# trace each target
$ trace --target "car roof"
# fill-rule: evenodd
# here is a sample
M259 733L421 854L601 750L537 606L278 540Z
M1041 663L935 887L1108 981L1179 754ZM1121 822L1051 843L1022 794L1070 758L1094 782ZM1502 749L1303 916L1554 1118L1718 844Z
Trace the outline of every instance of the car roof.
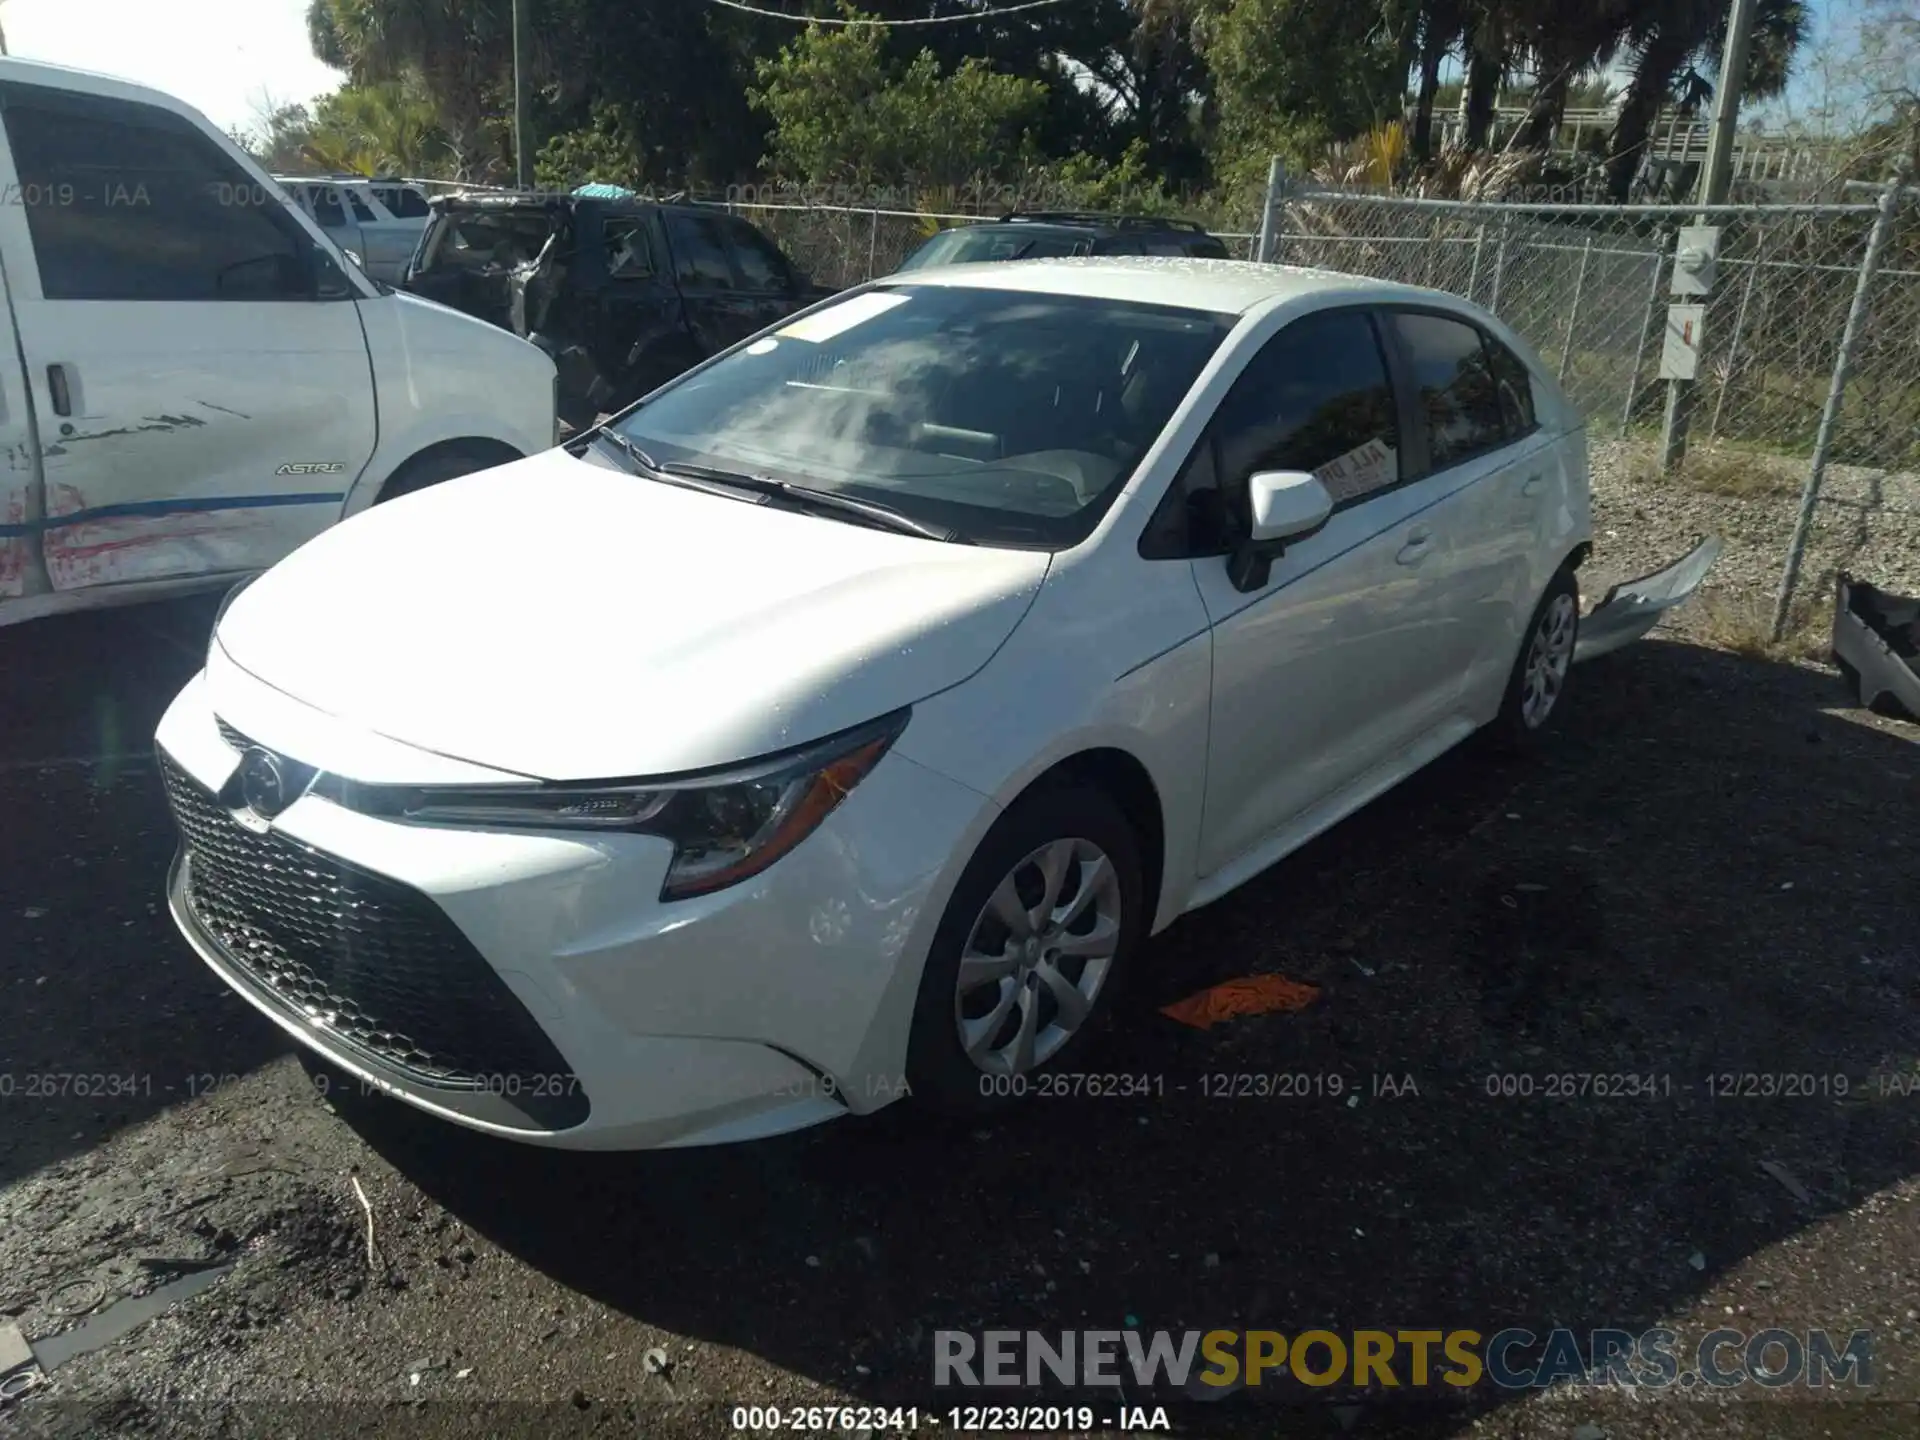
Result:
M908 271L880 282L889 285L938 285L1125 300L1220 313L1243 314L1269 303L1311 294L1351 292L1378 299L1445 300L1451 305L1457 297L1339 272L1245 261L1179 256L1113 256L1044 258L967 264Z

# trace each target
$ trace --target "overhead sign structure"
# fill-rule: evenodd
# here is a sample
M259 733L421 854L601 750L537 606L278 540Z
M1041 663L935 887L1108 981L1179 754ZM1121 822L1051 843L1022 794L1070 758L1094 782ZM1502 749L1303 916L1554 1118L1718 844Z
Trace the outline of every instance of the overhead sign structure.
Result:
M1705 310L1703 304L1670 304L1660 362L1659 378L1666 380L1691 380L1697 377Z

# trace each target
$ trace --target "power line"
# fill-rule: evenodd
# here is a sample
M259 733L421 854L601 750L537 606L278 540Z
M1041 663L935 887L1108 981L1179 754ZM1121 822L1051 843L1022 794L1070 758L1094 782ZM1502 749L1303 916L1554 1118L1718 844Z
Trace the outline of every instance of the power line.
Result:
M778 19L801 24L834 27L875 26L882 28L891 28L969 23L1060 5L1067 0L1025 0L1021 3L958 15L894 20L832 18L800 15L757 7L738 0L709 0L710 4L761 17Z

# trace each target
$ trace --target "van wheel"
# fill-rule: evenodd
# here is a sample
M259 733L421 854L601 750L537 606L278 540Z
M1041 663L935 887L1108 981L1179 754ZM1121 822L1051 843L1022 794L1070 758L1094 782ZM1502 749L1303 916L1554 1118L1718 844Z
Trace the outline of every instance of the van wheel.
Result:
M503 463L509 457L491 456L472 451L452 451L409 462L383 486L374 503L379 504L469 474Z
M949 900L922 975L910 1038L907 1076L913 1097L950 1116L977 1117L1005 1109L1039 1088L1043 1074L1071 1068L1110 1014L1132 958L1142 942L1147 921L1139 843L1121 810L1105 793L1081 785L1035 791L1012 806L988 832Z
M1563 568L1555 574L1533 613L1505 691L1499 713L1488 728L1489 737L1501 751L1516 755L1531 750L1565 710L1565 689L1571 673L1580 617L1578 586L1572 571Z

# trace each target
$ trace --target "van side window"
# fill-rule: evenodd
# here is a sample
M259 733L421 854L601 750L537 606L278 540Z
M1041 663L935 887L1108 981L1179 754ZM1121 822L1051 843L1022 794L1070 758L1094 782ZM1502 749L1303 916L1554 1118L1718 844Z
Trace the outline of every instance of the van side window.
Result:
M312 242L282 206L277 190L258 182L189 121L160 107L24 85L5 85L0 96L23 196L46 202L23 206L45 296L49 300L193 301L311 299L314 293Z

